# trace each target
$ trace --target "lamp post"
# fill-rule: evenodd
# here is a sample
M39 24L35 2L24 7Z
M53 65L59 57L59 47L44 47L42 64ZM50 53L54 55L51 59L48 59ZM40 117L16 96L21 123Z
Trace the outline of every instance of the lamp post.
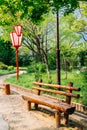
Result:
M14 26L14 28L15 32L11 32L10 35L11 41L13 46L15 47L16 51L16 72L17 76L16 74L17 81L19 77L19 72L18 59L18 49L21 45L22 41L22 26Z
M57 84L61 85L60 84L60 52L59 39L59 10L57 9L56 24L57 22L57 39L56 52L56 66L57 80Z

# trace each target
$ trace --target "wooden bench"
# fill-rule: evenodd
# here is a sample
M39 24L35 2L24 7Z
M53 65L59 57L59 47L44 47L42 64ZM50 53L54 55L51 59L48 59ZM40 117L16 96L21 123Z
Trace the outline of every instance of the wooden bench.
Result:
M69 124L68 123L69 114L73 114L75 110L75 107L71 105L71 97L78 98L80 97L79 94L74 94L72 93L73 89L75 91L80 91L80 88L74 87L73 88L73 83L70 82L68 86L50 84L42 83L42 80L38 81L40 82L34 82L32 83L36 85L32 87L33 89L37 90L36 92L38 93L30 93L27 95L22 95L22 98L27 101L27 104L28 110L31 110L31 103L34 103L35 108L38 109L38 104L40 104L51 108L55 110L56 128L57 127L61 126L60 125L61 112L62 113L64 113L65 123L65 124ZM66 96L66 97L65 101L59 100L57 98L53 98L50 96L46 96L46 95L42 94L42 92L46 92L47 95L49 94L47 93L59 94L57 95L62 95ZM65 89L66 91L63 90Z

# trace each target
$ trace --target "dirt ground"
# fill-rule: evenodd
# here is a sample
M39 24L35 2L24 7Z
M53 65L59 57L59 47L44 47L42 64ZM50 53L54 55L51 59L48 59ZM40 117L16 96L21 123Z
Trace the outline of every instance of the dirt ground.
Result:
M32 111L28 111L26 108L26 102L22 99L21 95L12 92L11 95L6 95L4 94L4 90L2 89L0 89L0 115L2 115L4 120L8 123L9 127L9 130L81 130L81 129L78 125L71 121L69 122L69 126L67 127L63 126L63 124L61 121L62 125L61 127L56 129L55 126L55 119L52 113L47 113L43 111L43 113L40 109L40 111L35 111L37 110L32 109Z

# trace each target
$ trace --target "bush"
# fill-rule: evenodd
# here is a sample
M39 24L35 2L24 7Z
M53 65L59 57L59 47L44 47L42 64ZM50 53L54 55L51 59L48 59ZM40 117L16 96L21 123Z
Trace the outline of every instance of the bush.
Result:
M39 63L41 64L38 64L39 71L43 73L46 72L46 66L43 62L43 64Z
M82 100L82 104L86 105L87 107L87 95L85 95Z
M27 72L30 73L34 72L35 73L38 71L40 73L46 72L46 66L43 62L43 64L39 63L33 63L32 65L27 68Z
M27 73L34 73L35 81L37 81L42 77L41 73L46 72L46 66L43 62L43 64L39 63L33 63L32 65L27 68Z
M87 72L87 66L83 66L85 67L82 67L80 71L83 72Z
M35 81L39 81L37 80L42 79L42 77L41 73L37 70L34 74Z
M14 66L8 66L8 69L9 71L14 70Z
M2 62L0 62L0 69L3 70L7 70L8 68L9 67Z
M31 73L35 72L34 66L32 65L33 66L28 66L27 69L27 73Z

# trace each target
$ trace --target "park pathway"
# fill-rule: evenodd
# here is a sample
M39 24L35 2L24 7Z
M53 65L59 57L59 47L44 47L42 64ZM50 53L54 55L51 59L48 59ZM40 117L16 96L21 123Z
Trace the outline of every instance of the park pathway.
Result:
M2 84L6 78L13 77L11 76L16 76L16 73L12 73L14 74L8 74L1 76L0 77L0 84ZM26 71L19 71L19 75L20 74L26 73Z

